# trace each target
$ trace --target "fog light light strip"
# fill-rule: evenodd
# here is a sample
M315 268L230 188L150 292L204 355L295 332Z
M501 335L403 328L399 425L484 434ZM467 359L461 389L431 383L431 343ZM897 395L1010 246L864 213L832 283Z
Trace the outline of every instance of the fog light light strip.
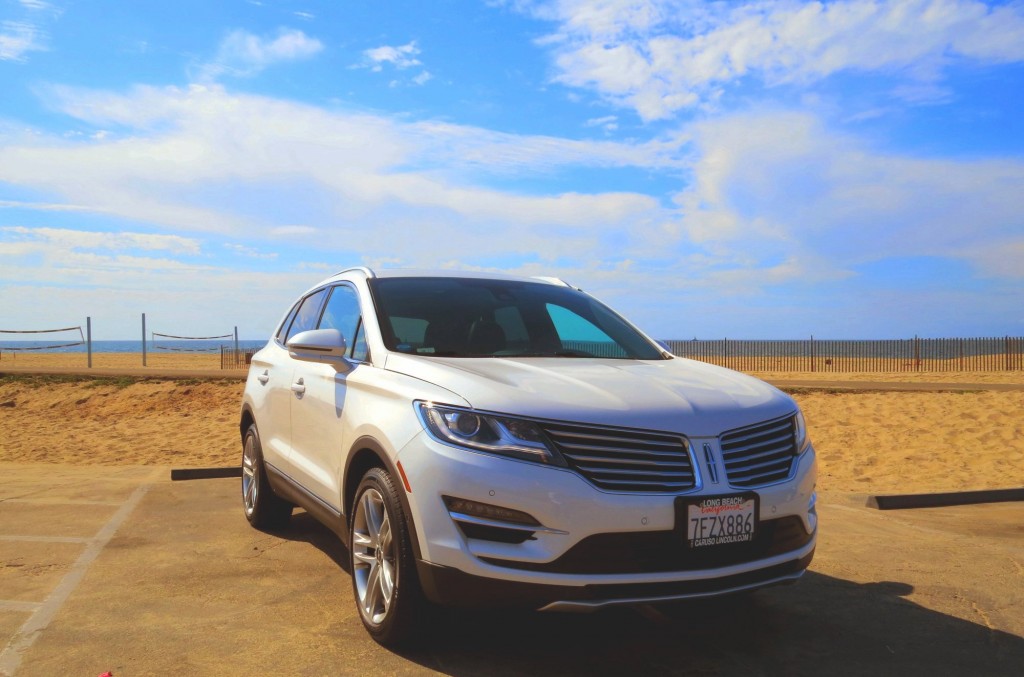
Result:
M527 525L519 523L500 521L483 518L456 512L449 512L454 521L485 526L519 531L532 532L538 532L559 535L568 535L568 532L560 530L544 527L540 525Z

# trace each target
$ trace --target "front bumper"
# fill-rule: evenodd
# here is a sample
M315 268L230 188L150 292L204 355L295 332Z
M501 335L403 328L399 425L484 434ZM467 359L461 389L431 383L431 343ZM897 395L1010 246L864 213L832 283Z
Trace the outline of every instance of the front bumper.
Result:
M743 573L714 578L653 583L615 584L592 584L576 586L524 583L471 575L454 568L418 562L417 571L424 592L431 601L457 606L506 607L568 612L592 612L608 606L661 603L732 594L777 585L791 584L801 577L813 560L813 547L810 552L797 559Z
M810 449L796 460L790 480L758 489L760 544L728 549L724 558L688 554L680 534L680 500L746 492L725 484L701 483L685 495L611 493L596 488L573 471L493 456L444 445L421 433L397 455L413 490L408 496L422 558L418 571L425 591L432 600L452 604L516 605L537 608L573 609L597 607L613 603L682 599L725 593L795 580L808 565L815 549L817 520L813 505L816 475L814 450ZM526 512L544 526L524 542L514 543L467 537L467 531L457 525L441 497L446 495ZM699 457L694 465L705 478L711 475Z

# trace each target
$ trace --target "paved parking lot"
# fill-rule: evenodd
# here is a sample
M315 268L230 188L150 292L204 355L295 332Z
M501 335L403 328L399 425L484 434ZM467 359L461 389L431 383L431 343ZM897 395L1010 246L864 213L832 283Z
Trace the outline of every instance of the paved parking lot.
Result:
M626 608L585 616L511 613L442 614L425 634L420 648L399 654L380 648L365 635L354 609L343 549L327 531L300 512L289 532L275 536L251 530L240 514L237 480L168 481L168 468L93 468L0 464L0 663L0 674L50 675L253 674L587 674L786 674L1019 675L1024 661L1024 505L1017 503L884 513L863 508L863 496L821 496L822 536L816 561L799 585L762 591L748 598L683 605L673 609Z

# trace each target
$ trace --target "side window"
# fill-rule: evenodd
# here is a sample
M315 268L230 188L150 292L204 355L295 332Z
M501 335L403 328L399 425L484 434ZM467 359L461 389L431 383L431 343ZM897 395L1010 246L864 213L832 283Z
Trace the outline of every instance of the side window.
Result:
M366 357L366 348L365 339L361 330L360 309L356 291L348 285L340 285L333 288L318 327L322 329L334 328L340 331L350 347L350 355L354 360L363 361Z
M288 331L285 341L298 333L315 328L319 315L323 299L327 291L326 289L322 289L305 298L298 309Z
M296 303L291 309L282 323L276 335L276 340L282 344L285 342L288 330L294 318L300 304L301 303Z

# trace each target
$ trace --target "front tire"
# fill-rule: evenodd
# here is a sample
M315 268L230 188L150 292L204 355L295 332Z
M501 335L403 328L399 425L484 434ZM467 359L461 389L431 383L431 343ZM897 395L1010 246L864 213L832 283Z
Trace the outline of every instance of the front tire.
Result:
M357 490L350 528L353 592L361 620L371 637L383 646L397 646L410 640L414 632L418 613L424 607L417 578L409 528L399 497L398 490L389 473L379 468L371 468L364 476Z
M262 530L281 530L287 526L291 517L293 506L276 495L271 488L266 474L258 432L255 424L251 424L247 430L243 442L242 475L242 491L243 507L246 518L253 527Z

